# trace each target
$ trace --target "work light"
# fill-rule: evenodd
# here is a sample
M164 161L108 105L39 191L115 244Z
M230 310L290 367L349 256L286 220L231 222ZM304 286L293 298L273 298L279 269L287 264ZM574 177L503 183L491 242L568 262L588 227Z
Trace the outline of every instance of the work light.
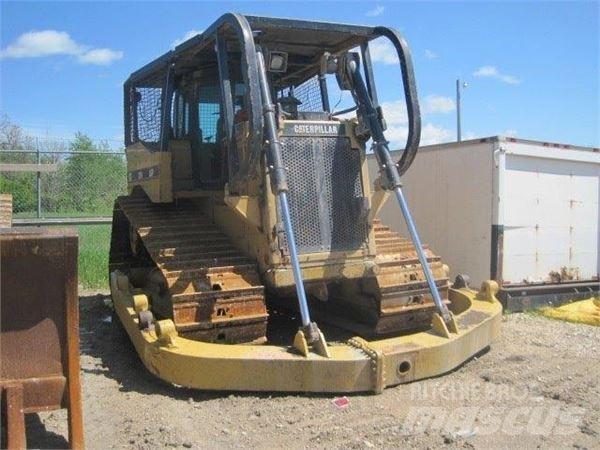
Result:
M274 72L286 72L287 68L287 64L288 54L284 52L271 51L269 55L269 71Z

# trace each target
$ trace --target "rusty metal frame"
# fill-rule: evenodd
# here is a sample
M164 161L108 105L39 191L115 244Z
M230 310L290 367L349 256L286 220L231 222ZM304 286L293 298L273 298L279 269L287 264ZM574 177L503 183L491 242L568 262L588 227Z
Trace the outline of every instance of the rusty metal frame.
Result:
M8 448L24 448L26 444L24 414L62 408L68 408L68 438L70 447L76 449L84 448L80 381L78 288L77 267L78 239L75 232L62 230L58 231L13 228L0 231L0 243L2 276L11 272L10 266L23 258L46 259L39 264L56 266L56 271L47 282L59 282L63 285L57 288L57 292L62 289L64 295L59 300L65 303L54 306L65 315L61 318L57 317L57 325L64 327L59 332L60 363L58 367L40 367L37 363L31 368L31 358L25 358L21 361L12 360L10 368L5 359L6 346L20 345L24 330L35 345L37 341L46 343L51 338L29 323L24 323L17 333L12 333L13 329L2 328L2 358L4 362L0 367L0 389L3 399L2 410L6 419ZM4 282L2 286L2 324L16 320L4 314L10 314L7 303L20 298L21 292L7 291L11 284ZM40 305L57 299L50 294L47 298L39 298ZM27 274L23 274L24 279L31 279Z

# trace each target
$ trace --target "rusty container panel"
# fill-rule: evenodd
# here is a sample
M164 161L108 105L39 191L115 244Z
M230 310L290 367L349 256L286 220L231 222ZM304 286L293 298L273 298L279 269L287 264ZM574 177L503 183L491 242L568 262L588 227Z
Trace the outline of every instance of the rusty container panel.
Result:
M17 410L8 411L8 404L4 403L4 415L9 432L8 444L11 448L11 423L22 421L22 414L67 407L69 419L69 441L72 448L83 448L83 442L79 365L77 266L78 236L73 230L57 230L13 228L0 230L0 385L6 398L13 396ZM19 442L18 437L12 436L13 442Z

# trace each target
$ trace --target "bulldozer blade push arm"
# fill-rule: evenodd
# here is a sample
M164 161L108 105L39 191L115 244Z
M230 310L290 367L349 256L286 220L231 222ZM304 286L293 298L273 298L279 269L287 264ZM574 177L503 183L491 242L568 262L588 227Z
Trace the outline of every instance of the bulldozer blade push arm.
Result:
M313 347L319 352L327 354L327 348L322 334L315 323L311 322L310 314L302 277L290 212L287 195L288 189L285 170L282 159L280 143L277 135L275 123L275 108L272 101L266 73L264 58L261 47L257 46L257 62L263 106L268 148L267 159L273 187L278 200L279 211L282 219L287 240L302 324L302 329L298 332L303 335L310 344L319 343ZM305 346L299 351L306 353Z
M341 60L341 65L338 70L342 70L341 78L349 81L350 88L358 106L358 114L361 114L371 133L373 141L373 149L380 167L386 178L385 186L394 191L416 251L436 307L445 322L451 322L451 316L447 306L443 303L427 260L422 244L402 190L398 165L393 162L384 133L382 123L359 70L359 60L357 54L347 53Z
M457 309L456 317L460 332L446 336L429 330L418 333L370 341L357 337L330 348L330 358L312 354L301 356L289 351L287 347L271 345L227 345L192 340L180 335L169 326L170 320L161 321L154 331L140 329L140 321L134 307L133 295L127 278L113 272L111 276L111 290L116 311L143 363L151 373L170 383L195 389L241 391L318 392L380 392L386 387L440 375L452 370L490 345L499 333L502 308L495 296L497 284L486 282L479 293L468 288L450 289L449 298Z
M432 273L423 250L422 244L402 191L401 187L397 185L394 189L396 197L402 211L404 217L412 240L415 247L416 251L434 301L439 312L445 322L449 322L451 319L449 311L447 307L442 300L438 290Z

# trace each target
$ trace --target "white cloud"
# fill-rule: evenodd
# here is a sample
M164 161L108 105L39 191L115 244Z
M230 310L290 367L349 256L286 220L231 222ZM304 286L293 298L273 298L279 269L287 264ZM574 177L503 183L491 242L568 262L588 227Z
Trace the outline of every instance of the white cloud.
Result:
M1 58L16 58L39 57L62 54L75 55L85 50L82 46L78 44L72 39L68 33L54 30L46 30L42 31L32 31L22 34L11 44L0 51Z
M394 101L384 102L381 105L388 129L384 132L386 137L390 143L390 149L396 149L402 147L406 141L408 133L408 117L405 102L402 100L398 100Z
M501 75L500 77L501 81L502 81L509 84L520 84L521 82L521 80L516 77L509 75Z
M404 124L408 123L408 118L405 101L403 100L398 100L394 101L383 102L381 105L383 112L384 117L388 125L399 124Z
M422 114L443 113L447 113L451 112L455 110L455 103L452 98L436 95L429 95L424 98L422 105Z
M119 51L113 50L106 48L100 49L93 49L79 55L78 54L78 59L80 63L87 64L106 66L109 65L113 62L122 58L123 56L123 51Z
M439 56L436 53L428 49L426 49L425 52L425 57L428 59L435 59Z
M381 104L387 125L387 129L385 133L386 138L390 141L390 149L398 149L403 147L406 141L408 134L408 117L405 104L403 100L384 102ZM453 131L427 122L422 128L421 133L421 145L428 145L451 141L454 135ZM444 106L440 109L447 113L448 106L445 102L439 102ZM433 95L426 98L439 99L445 99L442 97ZM455 104L452 101L452 110Z
M473 74L474 76L485 77L494 77L498 75L498 71L496 67L494 66L482 66Z
M204 31L202 30L188 30L190 31L186 32L184 36L175 40L171 43L173 48L179 45L197 35L202 33Z
M449 113L455 110L455 104L454 100L448 97L433 94L426 96L422 102L421 113L423 116L431 114L441 113L442 114ZM394 101L388 101L381 104L386 122L389 124L405 124L408 122L408 118L405 101L403 100L398 100Z
M492 78L503 82L509 84L515 85L520 83L521 81L520 79L514 76L501 73L495 66L487 65L479 68L472 74L476 77L483 77Z
M67 32L54 30L47 30L37 31L33 30L22 34L12 43L0 51L0 58L31 58L62 55L75 56L82 64L108 65L115 61L123 57L123 52L106 48L95 49L85 45L80 44L73 40Z
M421 138L420 145L430 145L437 144L454 140L454 132L448 129L443 128L438 126L428 123L422 127L421 134Z
M385 8L385 7L381 5L377 5L374 9L367 11L366 16L370 17L374 17L379 16L384 12Z
M389 146L390 150L396 150L404 148L408 135L408 126L388 125L388 128L385 132L385 136L389 142Z
M371 56L372 62L379 62L388 65L394 65L398 64L398 58L397 53L395 49L391 43L387 40L382 40L378 39L373 41L369 45L369 51Z

